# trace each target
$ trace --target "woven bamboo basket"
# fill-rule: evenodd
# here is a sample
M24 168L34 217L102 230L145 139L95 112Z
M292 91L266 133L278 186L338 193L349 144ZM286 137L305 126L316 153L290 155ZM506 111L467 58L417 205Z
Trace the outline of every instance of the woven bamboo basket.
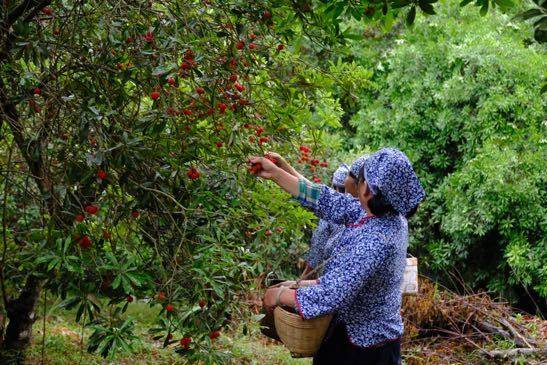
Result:
M294 358L311 357L316 353L320 346L331 321L333 315L329 315L307 320L302 319L299 315L288 311L280 307L275 307L274 314L275 327L281 340Z

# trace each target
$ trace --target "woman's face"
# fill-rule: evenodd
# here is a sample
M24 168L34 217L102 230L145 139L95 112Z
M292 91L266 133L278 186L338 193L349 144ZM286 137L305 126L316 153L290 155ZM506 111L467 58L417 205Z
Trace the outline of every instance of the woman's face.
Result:
M358 193L358 198L364 210L368 207L368 201L371 199L372 195L370 189L369 189L366 181L363 181L358 184L358 189L357 187Z
M357 197L358 193L358 185L356 180L348 174L345 180L344 181L345 192L353 196L353 197Z

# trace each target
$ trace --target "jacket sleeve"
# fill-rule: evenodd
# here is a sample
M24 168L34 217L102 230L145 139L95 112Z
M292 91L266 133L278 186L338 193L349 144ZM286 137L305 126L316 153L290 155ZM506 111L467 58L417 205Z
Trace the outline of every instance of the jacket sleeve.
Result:
M312 268L316 268L324 259L324 249L326 244L332 233L332 227L330 223L324 220L320 220L317 227L314 231L310 243L310 251L306 257L306 261Z
M300 315L305 319L313 318L335 312L341 308L351 303L362 287L384 263L389 254L389 250L386 246L383 239L376 235L367 235L360 237L362 241L347 245L338 252L330 265L330 270L320 277L317 285L297 289L295 297Z
M311 208L318 217L335 224L351 224L358 220L364 213L359 200L347 194L338 193L333 189L325 185L312 183L304 179L299 179L299 194L297 199L305 208Z

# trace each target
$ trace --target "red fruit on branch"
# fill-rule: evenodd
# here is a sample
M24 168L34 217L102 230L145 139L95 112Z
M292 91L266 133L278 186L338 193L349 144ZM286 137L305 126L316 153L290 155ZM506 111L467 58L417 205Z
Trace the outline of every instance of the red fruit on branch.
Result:
M266 20L271 19L272 15L270 11L269 10L265 10L263 13L262 17Z
M175 79L172 77L168 77L167 80L168 83L173 86L175 85Z
M104 170L100 169L97 173L97 177L102 180L106 179L107 178L107 174Z
M221 148L223 145L223 143L219 141L218 140L215 144L217 148Z
M267 236L270 236L272 233L273 232L269 229L268 228L265 232L266 237Z
M174 308L174 306L170 304L169 304L165 306L165 310L168 312L173 312Z
M203 87L197 87L196 90L197 93L200 94L200 95L205 93L205 91Z
M38 87L37 87L33 90L33 94L36 95L40 95L41 93L41 89Z
M99 207L95 205L89 205L85 207L85 210L88 214L93 215L97 214Z
M319 160L315 159L314 159L309 163L313 166L317 166L319 164Z
M277 164L278 161L276 157L269 155L267 155L266 158L267 159L274 163L275 164Z
M199 172L195 167L190 167L187 172L187 176L192 180L196 180L200 177L200 173Z
M285 47L283 44L279 44L277 47L277 49L278 51L282 51Z
M245 234L246 237L250 238L251 237L253 233L249 231L246 231Z
M111 233L106 230L103 230L102 233L103 238L108 240L109 239L110 239L112 235L111 234Z
M129 294L126 298L127 302L131 303L132 301L133 303L134 298L130 295Z
M134 38L130 36L128 36L125 41L127 44L128 42L128 44L133 42L134 40Z
M192 50L188 49L189 50L186 50L184 55L184 59L190 61L194 59L194 52Z
M243 41L239 41L236 43L236 47L238 50L242 50L245 46L245 42Z
M51 16L53 13L52 9L49 7L45 7L41 10L43 14Z
M320 163L320 166L323 167L327 167L329 166L328 162L324 161Z
M75 220L78 222L83 222L85 218L84 215L80 214L78 214L77 216L76 214Z
M151 93L150 92L150 97L152 100L156 100L160 97L160 93L156 91L155 91Z
M218 103L217 106L221 114L224 114L227 108L227 105L224 103Z
M255 49L256 45L254 42L251 42L249 45L249 49L251 49L251 50Z
M91 242L90 238L86 235L85 235L80 239L79 244L82 249L87 249L91 246Z
M149 31L150 32L148 32L143 36L145 37L143 37L146 42L150 43L154 41L154 37L153 33Z
M134 210L131 212L131 216L136 219L137 218L140 216L140 212L138 210Z
M231 75L230 77L230 81L232 82L236 82L238 78L238 76L236 75Z
M255 135L256 134L258 136L259 136L265 131L263 127L259 126L256 129Z
M190 62L184 61L183 61L181 65L181 68L184 70L188 70L192 68L192 64Z
M59 36L61 33L61 32L60 28L55 28L53 31L53 33L55 36Z
M199 301L199 305L202 310L206 305L206 301L202 299L202 300Z
M210 333L209 336L211 340L214 340L220 336L220 332L218 331L214 331Z
M189 348L190 343L192 342L192 338L190 337L183 337L180 341L181 346L186 350L190 349Z
M281 227L277 227L276 230L278 233L281 233L285 230Z
M316 183L321 183L322 180L316 176L313 176L313 181Z
M260 146L261 145L264 143L270 142L269 141L269 137L265 136L267 137L261 137L258 142Z
M168 333L167 336L167 340L171 340L173 337L172 333Z
M255 136L252 136L252 135L248 137L248 139L250 143L254 143L255 141Z
M262 169L263 168L261 163L255 163L249 168L249 172L254 175L257 175Z
M239 92L243 92L246 88L246 87L242 85L237 82L236 83L235 81L234 86Z
M253 40L257 38L257 36L253 33L252 32L249 36L249 38Z
M162 301L166 299L165 293L160 291L157 295L157 299L158 301Z
M299 150L304 153L309 153L310 151L310 149L306 146L303 145L299 147Z
M188 116L191 115L192 115L192 111L188 109L183 109L183 114Z

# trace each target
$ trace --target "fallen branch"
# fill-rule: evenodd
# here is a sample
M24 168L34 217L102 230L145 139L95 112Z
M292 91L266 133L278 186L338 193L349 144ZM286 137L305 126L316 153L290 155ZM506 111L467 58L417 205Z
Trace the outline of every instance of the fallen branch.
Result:
M518 356L530 356L532 355L537 356L541 355L542 356L547 356L547 348L514 348L516 349L504 350L494 350L490 351L482 350L486 355L491 358L510 358Z

